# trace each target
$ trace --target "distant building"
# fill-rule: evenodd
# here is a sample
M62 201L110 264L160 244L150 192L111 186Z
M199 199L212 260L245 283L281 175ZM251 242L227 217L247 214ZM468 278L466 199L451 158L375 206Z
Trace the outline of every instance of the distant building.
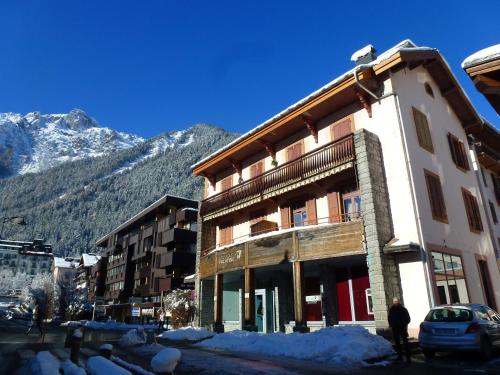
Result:
M90 270L89 283L89 292L88 299L90 303L97 302L99 299L103 300L105 291L105 286L107 267L107 263L108 259L105 255L99 259L99 261L92 266Z
M85 254L87 253L81 255L74 280L77 291L84 292L88 293L89 289L91 268L93 266L98 262L101 257L95 254Z
M74 280L79 262L79 258L65 257L67 258L55 257L53 262L52 271L54 278L54 283L62 285L72 290L74 286Z
M129 321L136 317L153 318L160 305L160 294L181 287L188 287L193 284L184 284L184 277L194 274L196 257L197 212L198 202L193 200L166 195L97 241L97 246L103 248L108 259L107 266L104 298L109 308L107 313L116 319Z
M15 274L20 273L24 273L30 275L46 274L50 272L53 261L52 246L44 243L43 239L36 239L32 241L22 241L0 240L0 271L10 271Z

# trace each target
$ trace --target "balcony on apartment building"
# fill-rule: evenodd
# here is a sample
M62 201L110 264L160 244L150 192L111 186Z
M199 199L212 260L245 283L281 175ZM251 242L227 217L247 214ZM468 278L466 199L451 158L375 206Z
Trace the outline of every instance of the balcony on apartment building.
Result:
M192 231L188 229L180 228L172 228L162 233L161 240L162 245L168 245L172 243L191 243L196 241L196 232Z
M150 289L149 284L142 284L144 285L139 285L135 287L134 286L133 294L137 296L146 297L150 295Z
M363 254L364 250L363 246L364 230L363 223L359 212L351 212L325 218L318 218L309 223L303 223L299 226L278 227L277 223L264 220L251 226L251 231L247 235L236 238L229 244L219 244L215 247L203 249L200 261L200 274L202 278L221 272L238 270L248 267L260 267L280 264L285 261L297 260L301 261L316 260L339 256Z
M207 198L201 202L200 214L205 217L221 211L236 207L240 209L296 188L301 184L310 183L334 174L352 166L355 158L354 141L353 133L324 145L297 158L274 168L258 176L237 185L229 189Z

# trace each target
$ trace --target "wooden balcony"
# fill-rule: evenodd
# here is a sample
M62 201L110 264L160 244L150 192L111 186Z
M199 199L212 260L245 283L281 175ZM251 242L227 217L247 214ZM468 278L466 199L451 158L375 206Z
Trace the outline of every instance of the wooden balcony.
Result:
M217 250L202 256L200 260L200 277L204 278L222 272L226 272L250 268L264 267L296 261L310 261L359 254L364 254L363 242L364 234L363 221L359 218L334 224L314 225L298 228L293 231L275 231L268 233L263 237L255 239L249 236L247 241Z
M261 197L269 198L276 192L288 185L307 180L315 181L314 177L323 178L324 172L333 171L337 167L347 164L355 159L354 138L352 134L335 141L327 144L296 159L281 165L260 175L213 196L209 197L201 202L200 214L203 216L231 206L239 202L252 201Z

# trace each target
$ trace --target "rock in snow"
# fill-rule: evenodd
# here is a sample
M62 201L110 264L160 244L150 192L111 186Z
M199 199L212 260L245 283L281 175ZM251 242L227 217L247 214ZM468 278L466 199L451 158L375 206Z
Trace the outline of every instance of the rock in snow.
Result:
M123 347L128 347L146 343L146 335L145 331L141 328L137 329L133 329L129 331L121 337L119 341L119 345Z
M166 348L155 355L151 360L151 366L153 370L157 373L172 373L176 367L181 358L181 353L178 349L172 348Z

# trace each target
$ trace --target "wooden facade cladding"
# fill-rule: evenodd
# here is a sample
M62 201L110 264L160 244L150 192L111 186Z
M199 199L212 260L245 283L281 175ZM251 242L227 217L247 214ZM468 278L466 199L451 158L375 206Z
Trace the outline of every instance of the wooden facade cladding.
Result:
M273 197L308 183L314 182L353 166L355 158L353 135L351 134L298 157L262 174L230 188L204 200L201 203L200 213L203 217L204 221L221 216L235 209L240 209Z
M262 238L252 240L216 251L200 258L200 278L206 278L221 273L249 268L255 268L280 264L285 261L300 261L320 259L364 253L363 243L364 235L363 221L359 220L333 225L323 225L279 233Z

